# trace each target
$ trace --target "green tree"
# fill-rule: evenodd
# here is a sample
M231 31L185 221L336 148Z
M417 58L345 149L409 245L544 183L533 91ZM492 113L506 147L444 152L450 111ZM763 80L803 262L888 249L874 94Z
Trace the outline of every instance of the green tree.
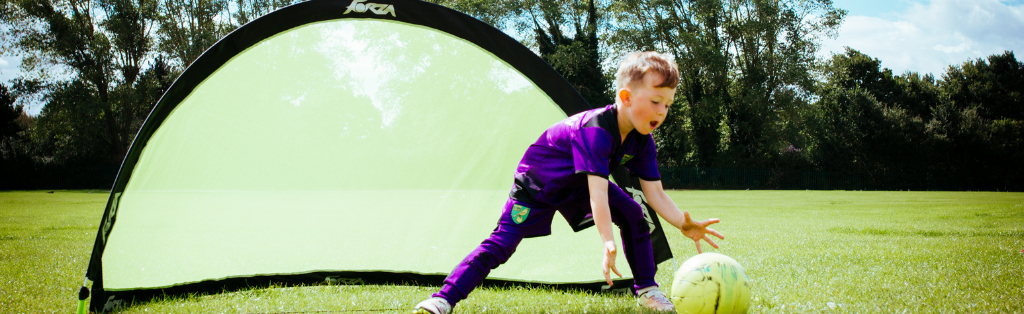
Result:
M525 12L534 8L541 3L555 3L547 0L426 0L429 2L444 6L472 16L509 34L528 34L532 29L532 24L528 23L524 18ZM522 41L526 38L516 38Z
M142 97L153 93L140 90L139 75L150 54L156 4L150 0L111 0L94 2L37 0L21 0L11 4L4 22L8 27L2 42L5 52L13 52L25 56L21 69L36 79L21 80L23 86L34 85L38 88L25 88L43 94L47 104L33 130L33 141L40 141L36 151L43 160L63 160L87 156L112 164L119 164L135 135L139 122L153 105L152 97ZM75 126L89 125L88 129L46 129L62 123ZM69 121L57 123L56 119L88 119L89 123ZM52 75L55 69L64 72L58 77ZM62 132L76 139L59 138ZM44 139L43 135L58 136ZM89 145L85 146L65 146L61 145Z
M812 140L808 152L816 166L825 170L866 174L877 187L896 188L922 188L921 179L928 173L929 147L923 115L930 116L930 108L938 105L938 89L928 76L923 79L915 73L908 73L903 76L894 76L891 70L881 67L881 62L855 50L847 48L846 53L833 55L820 69L825 79L815 90L822 97L815 105L815 110L810 111L812 124L807 128Z
M681 105L673 113L679 118L671 118L656 134L663 157L670 164L688 164L706 166L751 167L774 166L782 150L798 140L801 108L806 106L814 80L809 71L813 66L819 38L833 35L846 12L834 8L829 0L801 1L744 0L738 1L694 0L658 1L620 0L613 2L612 11L615 28L609 32L610 44L616 51L661 50L673 54L681 70L681 83L677 97Z
M1024 189L1024 166L1020 162L1024 156L1020 135L1024 129L1024 101L1021 97L1024 92L1024 71L1021 62L1015 59L1013 51L1000 54L965 62L960 65L950 66L939 83L946 101L934 109L934 117L927 125L937 158L932 162L935 175L957 182L962 188L973 189L1016 190Z
M32 166L28 143L25 130L31 126L32 120L25 114L21 105L16 105L16 98L6 85L0 84L0 177L4 178L0 183L0 189L18 188L30 177Z
M236 11L230 14L236 23L232 26L232 29L239 27L261 16L294 3L298 1L288 0L235 0L235 7ZM231 10L230 5L226 9Z
M931 169L930 176L936 180L942 185L949 185L954 189L978 189L985 185L983 177L994 178L983 173L991 160L990 152L985 141L985 122L979 114L976 108L959 109L953 103L947 101L934 108L932 120L927 123L928 140L927 144L932 155L927 161Z
M52 85L51 91L47 96L47 101L38 118L32 133L33 141L40 163L48 165L65 165L88 161L101 161L109 158L111 148L104 116L104 104L90 84L82 80L77 80L70 82L59 82Z
M820 100L814 104L816 108L808 119L807 131L810 137L806 150L816 169L834 172L864 174L871 180L870 184L877 188L897 189L902 188L920 188L920 180L927 170L925 160L926 155L921 144L924 140L924 123L918 118L910 116L906 110L896 107L886 107L863 88L855 87L849 89L832 87L823 91Z
M26 141L25 131L30 127L33 121L25 113L23 109L23 105L16 105L16 98L6 85L0 84L0 162L4 163L0 167L5 168L13 167L17 162L28 160L28 147Z
M218 40L236 27L218 18L225 14L228 7L228 0L163 0L158 9L159 32L159 51L170 57L170 62L175 69L182 70L190 64ZM236 16L236 20L246 20L251 16L240 11Z
M598 107L614 102L609 81L602 69L597 30L599 16L594 1L590 0L585 3L568 2L568 7L549 5L539 5L540 16L533 16L535 38L540 56L572 84L593 107ZM562 25L568 24L570 20L574 33L573 37L568 37L562 30ZM537 18L543 19L545 25L541 25Z
M830 1L788 1L755 0L751 1L730 1L727 5L723 28L727 36L727 50L737 52L732 62L737 73L730 90L733 102L725 108L733 134L730 154L734 161L733 166L740 167L744 164L774 167L781 150L791 143L799 143L800 139L786 136L796 134L792 128L800 124L798 112L809 103L806 96L813 85L811 73L820 36L834 32L845 12L833 8Z
M856 172L868 175L876 188L901 189L1021 189L1020 178L1024 171L1018 160L1024 155L1021 151L1021 121L1003 117L986 117L985 112L999 112L991 108L1005 108L1013 105L992 105L993 102L1004 101L1014 96L992 94L1001 92L991 80L996 71L982 61L967 62L962 67L951 67L944 80L936 82L930 75L921 76L912 72L894 77L891 70L882 68L880 61L848 48L845 53L835 55L820 68L825 81L820 82L816 92L821 98L810 113L808 133L813 141L808 150L816 167L832 171ZM1004 70L1000 80L1011 81L1015 79ZM964 92L964 86L975 86L971 92ZM998 60L1001 56L989 57Z
M878 105L874 98L862 89L829 88L821 91L821 99L815 103L816 110L811 111L807 131L813 139L806 148L817 168L823 170L829 171L856 172L868 167L862 165L866 159L863 146L864 140L871 129L870 120L865 117L874 114Z
M827 79L826 83L844 89L862 88L882 103L893 103L899 91L895 78L890 69L881 67L881 61L846 46L845 53L835 55L825 63L823 71Z
M24 115L23 106L19 105L15 105L15 97L10 92L6 85L0 84L0 138L6 142L8 138L12 138L18 135L25 128L16 120ZM5 149L6 145L4 146L0 146L0 149Z
M1004 119L991 121L986 131L986 140L994 158L993 162L988 165L994 169L989 181L990 189L1009 191L1019 191L1024 190L1024 165L1019 161L1024 160L1024 120Z
M1015 59L1013 51L1007 51L1002 54L989 56L986 60L979 58L975 60L966 62L959 66L951 65L944 76L942 87L956 108L964 108L977 107L980 115L986 119L994 119L1007 118L1017 120L1024 120L1024 63Z
M895 104L908 111L911 115L919 117L925 121L929 121L932 116L932 108L939 105L944 100L941 89L938 83L931 74L920 75L915 72L909 72L895 78L901 90L895 101Z
M866 55L856 50L847 47L844 53L835 55L823 65L822 70L828 83L833 84L840 88L848 89L856 87L863 88L877 100L887 107L895 107L907 110L910 115L920 117L927 122L931 116L931 108L937 106L941 100L941 91L939 85L930 74L922 76L914 72L908 72L898 76L893 74L891 69L881 67L881 61Z

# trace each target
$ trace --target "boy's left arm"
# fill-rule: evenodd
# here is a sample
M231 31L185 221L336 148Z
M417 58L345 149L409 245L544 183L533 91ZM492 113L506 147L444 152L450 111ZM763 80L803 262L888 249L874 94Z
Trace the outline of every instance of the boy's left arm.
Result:
M693 221L688 212L681 212L671 199L665 192L661 181L646 181L642 179L640 181L643 192L648 204L668 223L677 228L687 237L694 240L698 253L702 253L701 249L700 240L702 239L716 248L720 247L708 237L708 233L724 240L723 235L717 231L707 227L720 221L716 218L698 222Z

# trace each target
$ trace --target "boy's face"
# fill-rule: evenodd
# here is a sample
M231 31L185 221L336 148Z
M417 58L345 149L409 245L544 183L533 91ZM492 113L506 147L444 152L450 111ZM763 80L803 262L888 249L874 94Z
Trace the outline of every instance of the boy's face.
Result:
M628 118L634 129L641 134L647 135L663 123L667 115L670 106L674 99L675 89L668 87L655 87L664 81L663 76L654 72L650 72L646 74L642 83L632 87L629 87L619 92L619 97L625 109Z

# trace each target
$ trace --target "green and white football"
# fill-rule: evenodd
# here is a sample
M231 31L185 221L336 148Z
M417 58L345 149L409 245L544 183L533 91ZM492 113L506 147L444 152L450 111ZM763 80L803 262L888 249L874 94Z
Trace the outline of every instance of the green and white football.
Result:
M672 284L670 297L678 313L702 314L737 313L746 313L750 304L750 282L743 267L732 258L718 253L704 253L688 259L676 273Z

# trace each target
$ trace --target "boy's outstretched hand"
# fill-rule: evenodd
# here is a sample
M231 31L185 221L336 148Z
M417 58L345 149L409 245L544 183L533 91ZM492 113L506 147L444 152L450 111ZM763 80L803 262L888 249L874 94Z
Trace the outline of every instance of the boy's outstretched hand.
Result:
M684 222L679 228L683 234L685 236L695 241L696 248L699 254L702 253L700 241L702 239L710 244L715 248L719 248L719 246L708 237L708 233L724 240L724 236L716 230L706 227L721 221L716 218L706 220L700 222L696 222L692 220L688 212L684 211Z
M614 241L607 241L603 243L605 247L604 252L604 257L603 261L602 266L603 273L609 286L613 285L610 275L610 271L612 271L621 278L622 276L617 270L615 266L616 252L616 245Z

